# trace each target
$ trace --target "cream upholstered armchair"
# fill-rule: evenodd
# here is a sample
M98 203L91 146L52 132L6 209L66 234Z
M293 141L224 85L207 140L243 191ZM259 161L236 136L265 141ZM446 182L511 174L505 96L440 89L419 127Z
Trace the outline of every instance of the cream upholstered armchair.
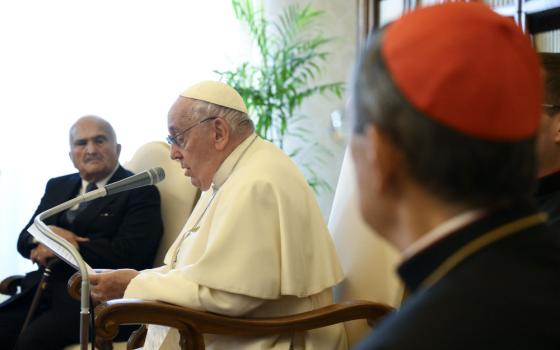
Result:
M345 279L335 287L334 294L335 302L346 300L367 300L382 303L394 307L399 306L403 297L403 288L395 273L395 269L399 259L397 251L367 226L361 217L359 207L353 162L349 151L347 151L343 163L339 178L328 225L334 241L344 271ZM345 323L349 346L353 346L371 330L367 323L352 321Z
M164 169L165 173L165 180L156 185L160 193L162 217L164 225L164 232L157 251L154 266L161 266L166 252L181 230L196 203L200 193L198 189L191 184L178 163L170 158L170 150L168 145L162 142L154 141L145 144L141 146L124 166L128 169L136 173L155 167L160 167ZM126 349L126 342L113 343L113 350ZM79 350L78 344L65 348L65 350Z
M96 309L96 317L95 321L97 336L106 339L111 339L117 335L117 326L123 324L156 324L177 328L181 335L182 349L204 349L204 334L217 334L241 336L260 336L284 333L295 333L353 320L360 320L345 324L352 344L369 330L371 326L393 309L389 304L397 304L400 299L401 290L395 279L391 280L391 267L396 259L392 257L385 264L385 259L395 253L388 250L385 255L372 258L355 256L352 251L365 255L384 251L385 247L381 248L371 247L359 247L359 244L378 244L368 240L370 233L363 230L359 233L369 235L351 245L346 242L355 239L354 232L343 239L344 235L355 228L346 226L344 219L333 212L332 227L335 231L335 242L341 253L344 267L348 274L345 281L337 293L338 299L336 304L300 314L281 317L258 319L224 316L161 302L136 299L119 299L100 304ZM349 202L344 193L348 184L353 185L353 178L339 181L339 188L336 195L342 202L332 209L348 213L346 206ZM137 333L129 339L128 349L140 347L143 341L143 334ZM73 295L78 295L79 282L75 280L69 287ZM344 166L342 177L347 177L348 164ZM372 267L380 272L372 275ZM372 294L361 288L368 289L373 288ZM355 298L366 299L360 301Z
M170 146L163 142L155 141L143 145L135 152L130 161L125 164L126 168L136 173L155 167L162 167L165 172L165 180L156 185L160 193L162 217L164 225L164 232L154 262L154 266L161 266L166 252L177 236L185 223L198 199L200 192L197 188L192 185L177 161L170 159Z

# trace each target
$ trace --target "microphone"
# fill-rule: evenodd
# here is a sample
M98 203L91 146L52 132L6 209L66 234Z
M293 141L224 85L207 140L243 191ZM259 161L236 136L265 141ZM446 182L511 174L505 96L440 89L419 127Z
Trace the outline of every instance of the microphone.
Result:
M82 194L80 202L86 202L98 198L130 190L141 187L155 184L165 179L165 171L160 167L156 167L137 174L116 182L112 183L93 191Z
M54 233L42 220L68 209L80 203L120 192L158 183L165 179L165 171L160 167L156 167L145 171L122 180L109 184L96 190L85 193L38 214L34 220L34 224L30 229L34 228L38 229L36 233L30 232L44 244L52 250L58 256L67 263L79 270L82 277L80 305L81 305L80 316L80 339L81 349L86 349L88 341L89 317L89 288L88 267L78 251L74 246L63 238Z
M160 167L156 167L145 171L122 180L103 186L106 190L107 194L105 195L110 195L133 189L140 187L151 185L155 184L165 179L165 174L164 170Z

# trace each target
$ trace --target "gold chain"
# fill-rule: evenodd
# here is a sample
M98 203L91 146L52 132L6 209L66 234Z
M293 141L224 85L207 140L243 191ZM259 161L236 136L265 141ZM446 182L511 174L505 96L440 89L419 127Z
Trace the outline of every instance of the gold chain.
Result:
M547 214L543 213L540 213L531 215L503 225L487 233L468 243L448 258L420 284L422 288L427 288L435 284L451 270L461 262L476 252L494 242L532 226L543 223L547 221Z

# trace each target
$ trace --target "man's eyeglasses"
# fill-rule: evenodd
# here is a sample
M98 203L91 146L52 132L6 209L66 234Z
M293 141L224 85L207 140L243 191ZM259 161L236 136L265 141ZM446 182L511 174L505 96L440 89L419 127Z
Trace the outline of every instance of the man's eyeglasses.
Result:
M560 112L560 105L552 104L542 104L542 107L548 110L553 113L549 113L550 116L554 116L556 113Z
M219 117L208 117L186 128L176 133L175 136L169 135L166 138L167 141L169 145L175 145L181 148L185 147L184 146L185 140L183 140L179 141L178 138L183 135L190 130L199 125L207 121L216 119Z

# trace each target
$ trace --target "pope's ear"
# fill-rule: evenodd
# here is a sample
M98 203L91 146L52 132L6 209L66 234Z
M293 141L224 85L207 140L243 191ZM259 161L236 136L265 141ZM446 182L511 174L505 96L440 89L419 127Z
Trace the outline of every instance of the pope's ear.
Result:
M217 150L223 150L227 145L229 141L231 130L229 125L224 119L220 118L213 119L214 125L214 142Z

